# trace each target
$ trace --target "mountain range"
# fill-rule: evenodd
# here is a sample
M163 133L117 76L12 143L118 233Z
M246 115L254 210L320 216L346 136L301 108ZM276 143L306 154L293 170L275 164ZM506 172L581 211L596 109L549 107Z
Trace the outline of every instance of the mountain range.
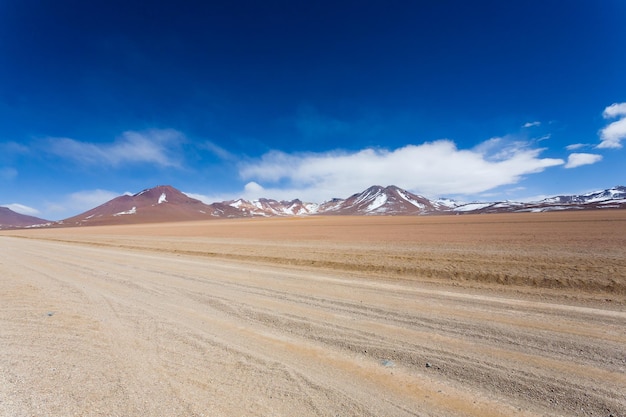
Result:
M538 212L563 210L614 209L626 209L626 187L618 186L600 191L579 195L565 195L552 197L534 202L515 202L509 201L462 203L447 199L432 200L394 186L374 186L344 199L337 198L320 204L303 202L299 200L281 201L263 198L251 201L240 199L207 204L195 199L168 185L160 185L132 195L122 195L83 213L57 222L53 222L17 213L5 207L0 207L0 228L50 227L125 224L229 218L322 215L433 215L520 212Z

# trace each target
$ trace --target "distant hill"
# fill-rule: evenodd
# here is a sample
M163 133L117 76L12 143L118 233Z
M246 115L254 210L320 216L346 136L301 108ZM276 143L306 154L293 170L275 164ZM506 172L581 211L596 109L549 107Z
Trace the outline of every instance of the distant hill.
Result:
M32 227L36 225L41 225L50 224L51 222L47 220L32 216L22 214L15 212L8 208L0 206L0 229L15 228Z

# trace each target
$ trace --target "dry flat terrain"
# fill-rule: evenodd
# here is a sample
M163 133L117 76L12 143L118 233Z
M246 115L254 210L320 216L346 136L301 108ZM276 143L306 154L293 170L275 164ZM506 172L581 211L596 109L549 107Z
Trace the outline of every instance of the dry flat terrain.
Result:
M11 231L0 232L0 416L607 416L626 416L626 210L613 211L424 217L322 217L209 221L205 222Z

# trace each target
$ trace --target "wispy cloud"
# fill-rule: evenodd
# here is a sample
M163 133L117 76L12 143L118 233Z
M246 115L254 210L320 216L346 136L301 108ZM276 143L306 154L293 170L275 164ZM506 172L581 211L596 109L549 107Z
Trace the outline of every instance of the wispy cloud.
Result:
M506 136L492 138L480 143L470 150L481 155L485 159L489 161L500 161L508 159L517 154L523 150L531 149L532 143L521 139L515 135L504 135Z
M164 167L179 167L181 163L177 150L186 139L182 133L173 129L153 129L144 131L125 131L114 143L97 143L83 142L68 138L48 138L49 152L58 156L86 165L98 165L117 166L129 163L149 163Z
M15 212L26 215L35 216L39 215L41 213L36 209L22 204L16 203L13 203L9 204L4 204L1 206L6 207Z
M564 167L565 168L575 168L580 166L593 164L598 162L602 160L602 155L586 153L573 153L568 156L568 160Z
M66 202L74 208L83 208L90 209L106 202L120 195L120 194L112 191L99 189L93 190L85 190L72 193L67 196Z
M9 167L3 167L1 168L0 169L0 179L2 179L6 181L9 181L14 179L18 176L18 172L15 168Z
M523 125L524 128L527 128L539 126L541 125L541 122L537 121L533 121L535 122L528 122Z
M0 152L5 156L9 155L9 156L21 154L25 154L29 152L29 148L26 146L16 142L11 141L7 142L0 143Z
M60 197L59 200L46 203L46 211L52 219L58 220L76 215L100 205L122 194L113 191L98 189L86 190L76 192Z
M365 149L355 152L342 152L338 151L322 153L290 154L278 151L269 152L257 160L251 160L240 165L240 177L260 186L271 198L293 198L297 197L317 201L344 196L374 184L388 185L393 184L413 191L432 196L456 194L465 195L480 193L504 185L517 183L526 174L538 173L549 167L565 164L562 159L544 158L538 157L544 149L532 149L524 143L494 138L471 150L458 149L455 143L449 140L442 140L416 145L409 145L394 150L374 149Z
M583 148L589 145L586 144L578 143L574 144L572 144L565 146L566 150L571 151Z
M214 155L223 160L233 160L237 157L224 148L218 145L211 141L208 140L197 146L201 149L207 150Z
M621 141L626 139L626 102L622 103L615 103L605 108L602 116L606 119L611 119L618 118L620 119L611 123L600 131L601 142L596 148L621 148L622 146Z

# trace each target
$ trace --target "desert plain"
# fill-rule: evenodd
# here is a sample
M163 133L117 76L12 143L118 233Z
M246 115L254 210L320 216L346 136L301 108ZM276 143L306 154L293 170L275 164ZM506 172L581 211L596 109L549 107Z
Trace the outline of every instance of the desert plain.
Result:
M446 216L300 217L0 231L0 416L626 416L626 210Z

